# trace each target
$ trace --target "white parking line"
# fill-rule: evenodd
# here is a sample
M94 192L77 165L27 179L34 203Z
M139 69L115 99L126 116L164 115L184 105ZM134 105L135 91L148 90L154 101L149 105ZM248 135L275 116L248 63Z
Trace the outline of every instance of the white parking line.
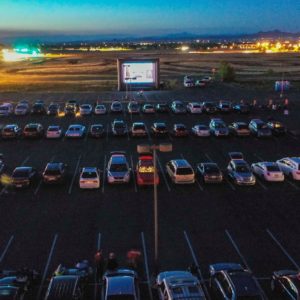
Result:
M141 235L144 258L145 269L146 273L148 289L150 300L153 300L153 297L151 284L149 271L148 258L146 248L146 246L144 234L142 231Z
M77 162L75 170L73 176L71 183L69 187L68 194L71 194L73 186L76 176L77 175L80 162L81 158L81 155L80 155Z
M166 185L169 192L171 191L171 189L169 185L163 169L159 159L158 155L156 155L157 160L160 170L161 173L164 179Z
M131 163L131 168L133 179L134 184L135 192L137 192L137 187L135 175L135 171L134 168L132 155L130 155Z
M233 191L237 190L236 189L236 188L230 181L227 177L227 175L226 177L227 173L224 177L224 179Z
M208 162L213 162L213 161L210 156L206 153L204 153L205 157L210 161Z
M21 164L21 166L23 166L29 161L30 157L30 156L26 157L25 159Z
M296 140L300 139L299 138L295 136L288 132L287 135L293 139Z
M206 294L207 298L208 299L210 300L211 299L205 284L204 278L200 269L199 264L199 263L196 256L194 251L190 240L186 231L183 232L187 243L192 256L193 261L196 267L197 267L197 271L202 284L204 290Z
M172 136L168 133L168 137L172 143L173 139Z
M267 188L258 177L256 177L256 181L264 190L268 190L268 186Z
M279 241L269 229L266 230L266 231L277 245L290 261L297 269L298 270L300 270L300 268L298 264L296 262L287 251L282 245Z
M105 189L106 173L106 156L105 154L104 159L103 171L102 184L102 192L103 194Z
M297 190L299 190L299 188L296 184L292 182L288 179L286 179L284 180L294 188Z
M265 160L260 156L258 154L254 153L253 156L254 156L259 160L262 162Z
M55 234L54 239L53 239L49 254L46 264L43 274L42 279L40 285L40 287L38 291L37 300L41 299L41 295L44 284L48 271L49 266L53 255L56 243L57 242L58 234Z
M0 264L1 264L11 244L14 238L14 235L12 235L6 245L0 257Z

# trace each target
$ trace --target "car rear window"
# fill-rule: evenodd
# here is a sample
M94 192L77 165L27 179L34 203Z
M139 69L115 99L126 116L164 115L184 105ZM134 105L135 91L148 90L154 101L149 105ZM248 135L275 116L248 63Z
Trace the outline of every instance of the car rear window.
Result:
M50 127L49 126L48 131L53 132L55 132L59 130L59 127Z
M98 177L96 172L83 172L81 177L85 179L94 178Z
M193 170L192 169L188 167L183 167L185 168L178 168L177 171L177 175L191 175L193 174Z
M37 127L25 127L24 131L27 132L36 132L37 131Z
M243 165L239 165L237 166L236 167L236 171L240 173L249 173L250 171L248 167L249 166Z
M125 128L125 124L121 122L116 122L115 124L114 122L114 127L117 128Z
M143 125L135 125L133 126L134 130L145 130L145 126Z
M49 169L45 171L45 175L60 175L61 174L59 169Z
M127 169L127 165L125 164L112 164L110 168L110 171L113 172L125 172L129 169Z
M271 166L267 166L267 171L272 172L279 172L280 170L278 166L277 165L273 165Z
M12 177L17 178L19 178L28 177L29 171L25 170L18 170L14 172L12 176Z
M240 124L239 126L238 124L238 129L248 129L248 126L245 124Z

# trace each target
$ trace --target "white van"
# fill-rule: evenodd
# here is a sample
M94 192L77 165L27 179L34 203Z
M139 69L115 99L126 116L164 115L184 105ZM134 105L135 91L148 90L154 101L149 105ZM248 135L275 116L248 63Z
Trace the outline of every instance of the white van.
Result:
M13 112L13 105L10 103L4 103L0 105L0 116L7 116L12 114Z

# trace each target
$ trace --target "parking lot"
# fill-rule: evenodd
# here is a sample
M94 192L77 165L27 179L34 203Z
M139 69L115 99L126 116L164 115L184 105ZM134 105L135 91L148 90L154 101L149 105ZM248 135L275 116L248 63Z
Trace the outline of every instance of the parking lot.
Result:
M1 141L1 149L9 175L16 166L26 165L35 166L41 173L49 161L65 162L69 167L69 174L66 184L59 186L45 186L40 180L28 189L17 191L3 187L0 192L1 221L0 232L0 269L14 269L24 265L41 271L46 286L47 279L59 263L70 265L81 259L92 259L97 248L102 248L106 254L111 251L116 253L121 265L125 263L126 252L132 248L142 249L145 269L142 281L152 286L155 269L154 263L153 208L153 191L151 187L139 187L136 183L134 170L138 160L137 145L143 143L150 144L164 142L172 143L173 151L169 153L158 153L158 162L160 181L158 189L159 243L159 270L187 269L192 262L199 266L199 274L207 285L209 264L220 262L237 262L250 269L258 279L269 299L275 299L270 290L270 277L273 271L283 269L300 269L300 248L299 215L300 183L288 179L281 183L268 183L258 179L254 187L237 187L227 177L222 184L204 185L200 179L190 186L173 184L166 173L165 166L170 159L185 158L195 168L198 162L215 161L224 172L228 164L228 151L241 151L249 164L259 161L273 161L288 156L300 156L300 138L289 131L286 136L267 139L258 139L254 137L200 138L190 136L186 138L176 138L170 135L164 138L155 138L149 134L146 138L114 137L111 133L111 123L114 118L124 118L129 128L132 122L143 121L149 129L154 121L165 121L170 130L174 123L183 123L189 128L198 123L208 123L211 116L203 114L199 115L149 114L130 115L126 113L115 115L108 114L79 117L25 116L1 118L1 125L15 123L23 128L28 122L40 122L46 129L48 125L61 125L65 131L70 124L82 124L88 126L101 122L106 128L104 138L94 139L87 136L78 140L61 139L57 140L28 140L24 139ZM105 170L111 151L125 151L133 172L129 185L108 185L105 179ZM253 118L260 117L266 120L270 115L286 124L289 129L299 129L299 109L297 104L289 116L284 116L282 111L271 112L258 110L248 115L229 114L219 116L228 124L234 121L249 121ZM101 187L97 190L86 191L79 189L78 178L80 167L95 166L101 170ZM104 102L108 107L112 100L122 100L124 94L116 92L99 94L78 94L75 99L82 103ZM171 101L174 95L166 92L146 92L135 99L141 103L154 103ZM52 94L30 96L31 101L42 99L47 103L54 101L62 104L71 99L68 94L52 95ZM199 101L202 96L197 92L192 92L185 98L181 97L185 102ZM142 298L152 299L146 287ZM18 99L10 96L14 103L22 99L21 94Z

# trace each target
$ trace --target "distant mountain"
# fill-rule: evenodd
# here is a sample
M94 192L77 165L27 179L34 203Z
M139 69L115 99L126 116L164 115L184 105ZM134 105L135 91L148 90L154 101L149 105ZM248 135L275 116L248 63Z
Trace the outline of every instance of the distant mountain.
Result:
M0 31L0 43L8 44L12 44L16 42L39 43L60 43L67 42L65 43L104 42L134 42L147 41L151 42L174 41L192 41L198 39L203 39L215 41L225 40L229 40L231 41L241 39L254 39L267 38L271 39L282 38L300 38L300 32L295 33L285 32L275 29L277 30L263 32L239 34L200 34L185 32L173 33L162 35L155 35L143 36L120 34L61 34L53 33L31 32L24 32L20 33L16 32Z

